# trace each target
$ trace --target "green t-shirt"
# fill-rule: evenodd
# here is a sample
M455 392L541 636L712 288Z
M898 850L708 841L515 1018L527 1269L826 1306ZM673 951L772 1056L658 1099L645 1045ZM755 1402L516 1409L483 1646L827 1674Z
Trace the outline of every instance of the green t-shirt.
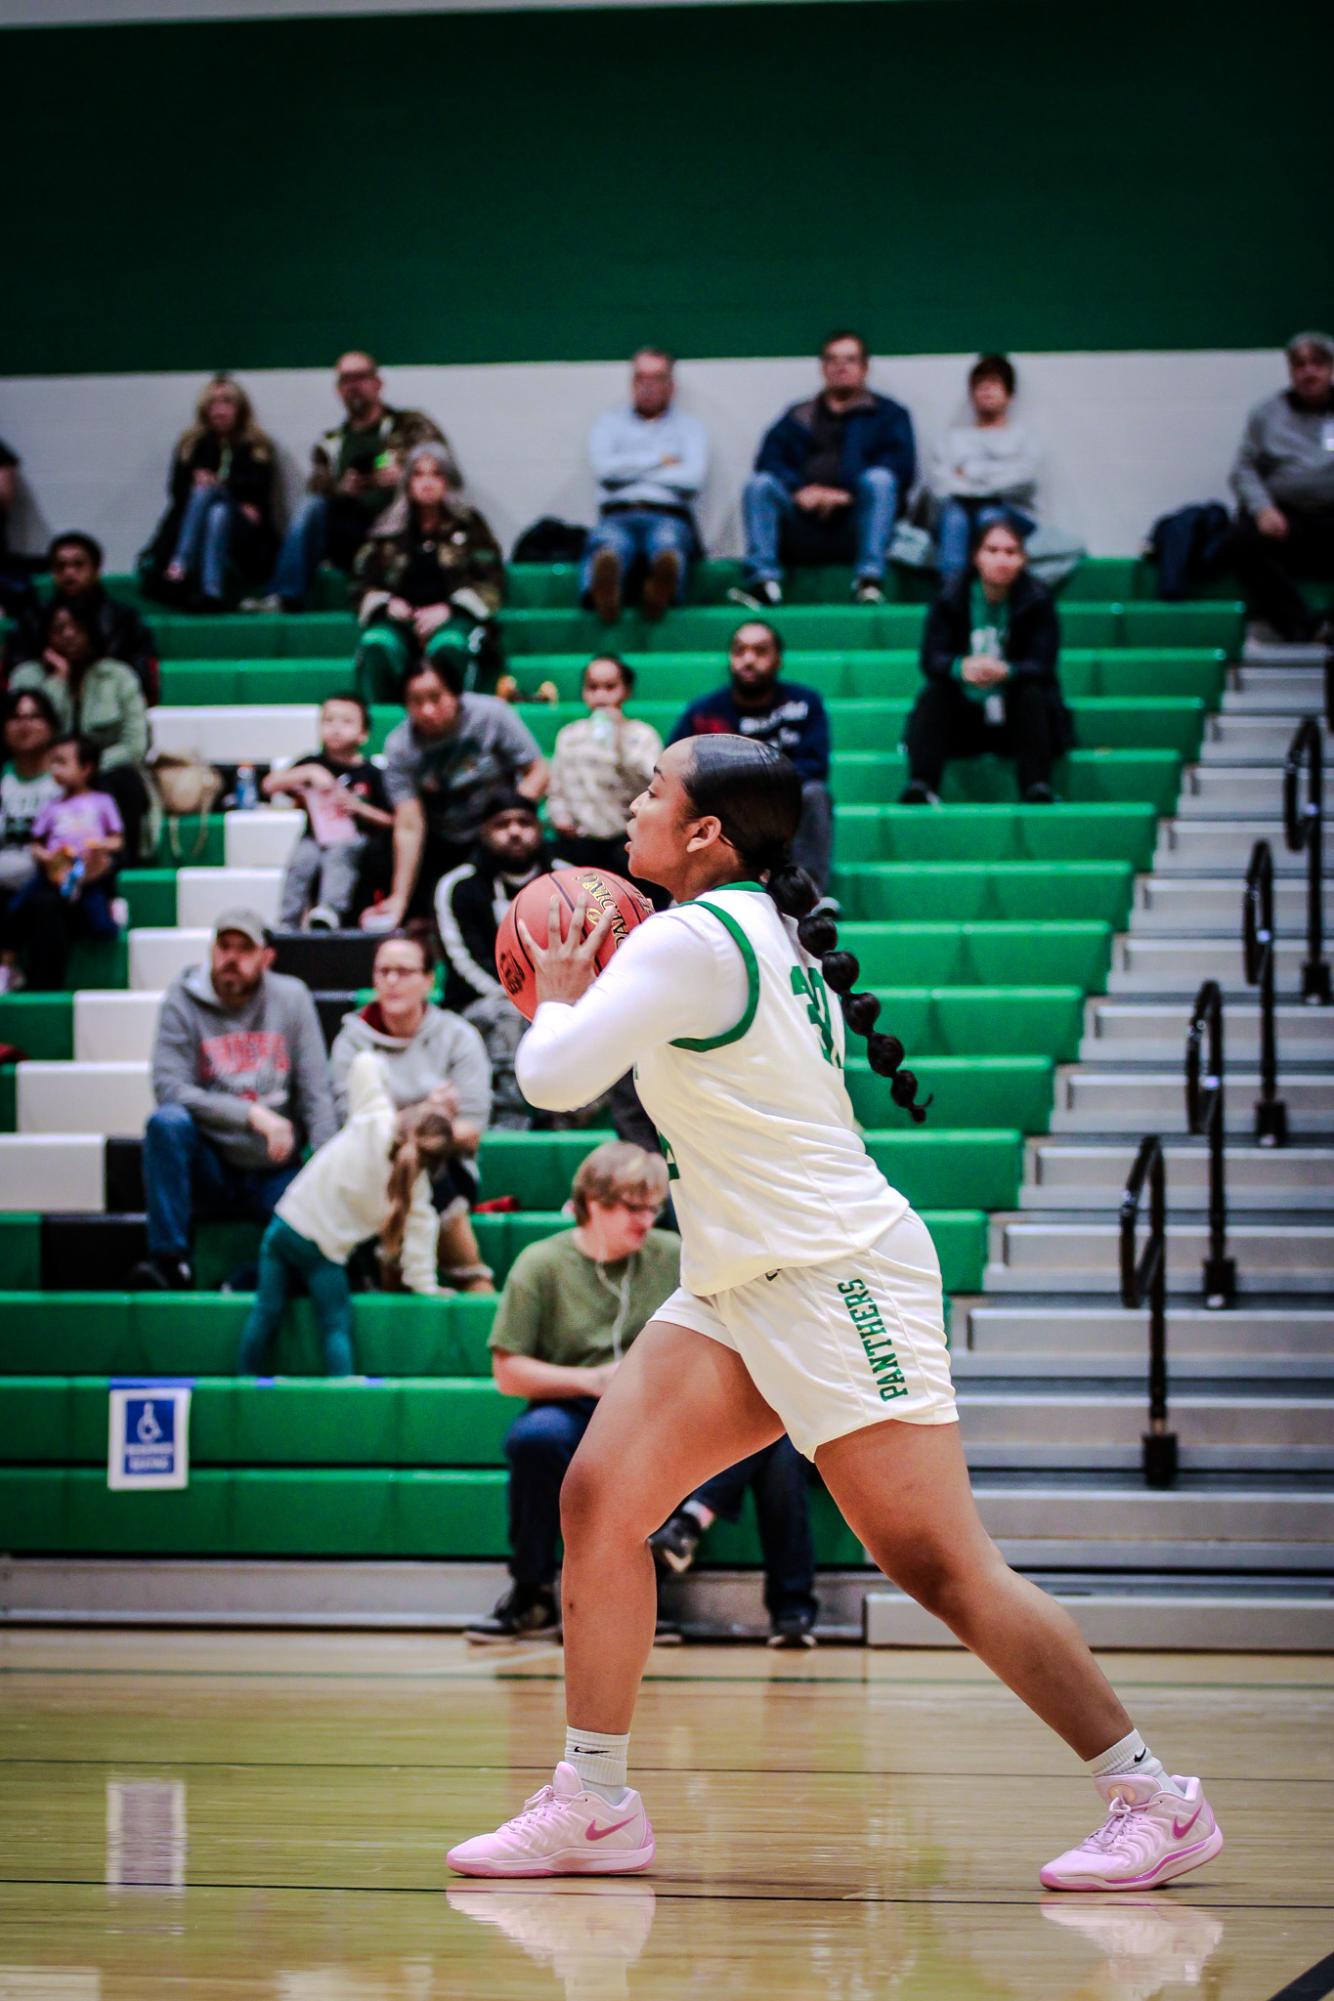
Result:
M629 1259L602 1265L580 1252L571 1229L527 1247L515 1262L505 1286L490 1337L490 1347L567 1367L598 1367L621 1355L661 1304L679 1284L680 1238L663 1230L650 1230L641 1250Z

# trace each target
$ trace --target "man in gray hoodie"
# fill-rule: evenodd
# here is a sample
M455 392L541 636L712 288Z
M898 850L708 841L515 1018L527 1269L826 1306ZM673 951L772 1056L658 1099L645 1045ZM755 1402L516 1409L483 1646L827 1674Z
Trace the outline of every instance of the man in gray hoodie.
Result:
M1287 349L1290 387L1261 402L1250 412L1230 477L1240 508L1226 557L1243 587L1250 615L1265 620L1285 641L1331 643L1334 624L1308 607L1295 579L1334 579L1334 337L1316 330L1296 334Z
M304 1147L319 1148L338 1130L326 1052L314 1001L301 980L272 972L273 955L262 918L238 907L221 913L213 931L209 965L190 967L174 981L163 999L152 1060L152 1079L157 1108L146 1124L144 1155L149 1255L130 1275L137 1289L182 1290L194 1283L189 1251L196 1209L266 1220L300 1167Z

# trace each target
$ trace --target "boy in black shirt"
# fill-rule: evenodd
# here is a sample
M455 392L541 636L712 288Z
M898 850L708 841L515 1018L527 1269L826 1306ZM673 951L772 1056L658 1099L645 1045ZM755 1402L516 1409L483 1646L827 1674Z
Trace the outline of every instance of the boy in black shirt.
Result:
M320 712L321 750L265 777L262 788L265 798L293 795L305 808L306 828L287 864L282 887L278 923L280 929L337 929L356 923L355 900L369 841L392 827L382 771L363 754L370 727L369 711L357 694L341 692L325 699Z

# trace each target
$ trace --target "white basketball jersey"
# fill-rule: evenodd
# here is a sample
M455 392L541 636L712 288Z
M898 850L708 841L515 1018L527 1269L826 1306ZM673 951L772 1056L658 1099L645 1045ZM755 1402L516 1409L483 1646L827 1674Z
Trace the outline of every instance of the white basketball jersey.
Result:
M733 1030L706 1041L684 1040L654 1048L639 1059L635 1078L644 1106L662 1136L682 1238L682 1284L703 1297L783 1268L823 1263L874 1244L907 1210L906 1198L890 1187L862 1144L844 1079L844 1019L814 960L797 943L796 930L759 885L729 884L683 908L708 915L699 921L722 924L733 938L746 968L748 996L745 1011Z

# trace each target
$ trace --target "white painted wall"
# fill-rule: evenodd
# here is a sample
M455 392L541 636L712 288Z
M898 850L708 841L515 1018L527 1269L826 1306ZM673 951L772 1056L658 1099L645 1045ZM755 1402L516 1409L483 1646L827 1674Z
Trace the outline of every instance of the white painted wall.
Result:
M1286 380L1280 354L1250 351L1019 354L1020 410L1044 443L1043 516L1078 536L1094 554L1133 554L1155 516L1189 501L1227 495L1226 476L1245 412ZM0 434L23 459L24 493L13 546L38 550L55 530L79 525L104 541L112 569L128 568L161 512L167 456L208 373L0 379ZM385 366L389 400L426 409L441 423L461 459L469 490L507 549L521 528L544 513L588 522L596 499L582 452L591 418L625 393L627 367L614 362L461 367ZM707 424L714 442L714 463L701 521L712 554L739 553L738 494L763 430L785 403L810 392L818 380L813 362L806 358L690 361L678 369L678 395ZM244 377L265 428L280 442L288 495L299 493L310 442L340 414L326 370L254 371ZM924 452L961 411L969 355L881 359L871 381L910 407Z

